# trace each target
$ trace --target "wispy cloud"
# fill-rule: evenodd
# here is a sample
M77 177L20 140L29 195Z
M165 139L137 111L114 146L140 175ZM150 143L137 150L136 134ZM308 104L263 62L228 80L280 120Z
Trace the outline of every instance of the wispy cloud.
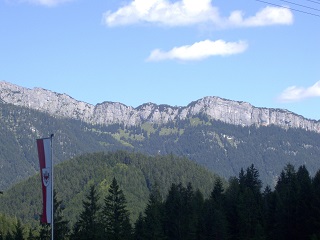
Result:
M320 80L313 85L307 88L294 86L291 86L284 90L279 97L279 100L283 102L292 102L302 100L308 98L316 97L320 97Z
M292 24L293 20L293 13L288 9L277 7L267 7L258 12L253 16L245 18L243 12L239 11L233 11L227 19L220 16L218 8L212 5L210 0L182 0L171 3L169 0L133 0L132 2L120 8L114 12L109 11L104 14L103 19L104 23L108 26L112 26L127 25L139 23L152 23L169 26L184 26L202 23L210 23L217 27L243 27L262 26L280 24Z
M61 4L66 2L70 2L74 0L22 0L22 2L25 2L37 5L40 5L49 7L53 7Z
M179 47L176 47L169 51L165 52L158 49L153 50L147 60L150 61L174 60L191 61L203 60L204 59L213 56L223 56L242 53L246 50L248 46L246 42L242 41L236 42L226 42L222 40L212 41L206 40L204 41L197 42L192 45L187 45Z

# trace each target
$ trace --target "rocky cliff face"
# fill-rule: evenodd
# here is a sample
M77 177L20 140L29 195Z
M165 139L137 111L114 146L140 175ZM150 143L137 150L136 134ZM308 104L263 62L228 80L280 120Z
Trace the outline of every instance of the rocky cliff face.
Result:
M0 81L0 100L15 105L27 107L48 113L53 116L71 118L94 124L111 124L116 123L128 125L136 125L148 122L160 124L179 119L185 119L194 115L200 114L204 114L212 119L219 120L226 123L245 126L255 125L259 126L276 125L285 128L299 128L320 133L320 121L310 120L286 110L279 109L257 108L248 103L228 100L217 97L206 97L191 103L185 107L174 107L166 105L158 105L151 103L147 103L135 108L120 103L110 102L105 102L94 106L90 104L76 100L65 94L61 94L38 88L30 89L21 87L4 81Z

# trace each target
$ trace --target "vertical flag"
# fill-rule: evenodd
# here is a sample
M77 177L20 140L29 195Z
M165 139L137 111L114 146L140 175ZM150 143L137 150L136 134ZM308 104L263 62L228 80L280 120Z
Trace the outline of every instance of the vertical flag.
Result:
M41 220L42 223L51 223L52 215L52 176L52 163L51 144L52 138L44 138L40 139L37 139L37 143L38 153L40 165L40 170L42 186L43 209Z

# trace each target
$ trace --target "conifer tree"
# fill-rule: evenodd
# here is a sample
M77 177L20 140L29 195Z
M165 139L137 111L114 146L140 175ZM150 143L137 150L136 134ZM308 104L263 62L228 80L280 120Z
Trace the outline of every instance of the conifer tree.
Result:
M145 210L144 227L145 233L144 231L145 239L152 240L159 240L164 239L163 224L162 225L163 215L162 216L163 209L163 205L161 200L161 196L158 188L155 186L152 190L150 194L148 203Z
M140 213L138 218L136 222L135 221L134 229L133 240L146 240L147 238L145 236L144 219L142 215L142 213Z
M312 218L311 218L313 210L312 204L312 200L314 197L312 186L312 181L308 171L305 166L300 166L296 174L297 178L298 189L297 196L297 223L296 229L297 227L297 232L296 239L301 240L306 239L311 237L312 231Z
M88 240L97 240L102 238L102 228L100 220L100 214L101 206L99 203L99 195L97 192L95 185L92 185L88 194L85 198L87 199L82 202L83 206L83 210L80 215L79 219L76 223L74 229L75 229L71 239Z
M279 240L280 239L288 240L291 239L296 239L296 236L298 236L296 227L298 198L297 195L298 190L298 186L296 172L293 165L288 164L281 173L279 179L275 188L276 200L275 223L273 236L277 236Z
M126 240L131 239L132 235L132 229L129 218L129 213L126 207L126 199L115 178L113 178L112 182L108 191L109 193L104 200L105 204L103 210L102 216L105 234L108 240Z
M263 205L264 219L265 225L266 239L274 239L273 235L273 231L275 222L276 199L276 195L272 190L270 186L266 186L262 196L263 196Z
M233 177L229 179L229 186L226 190L225 195L225 211L228 223L228 231L229 239L238 239L240 230L239 225L239 216L237 206L238 208L238 204L240 192L239 179L235 177Z
M203 225L203 221L204 203L204 197L200 190L198 189L197 189L194 194L193 201L193 206L195 217L194 223L195 235L195 239L200 240L202 239Z
M174 239L178 240L182 240L182 220L183 208L181 198L181 193L182 185L180 184L181 185L172 184L165 202L165 216L164 223L165 233L168 240L172 240Z
M262 184L259 178L259 173L257 169L255 169L254 165L249 166L245 173L240 172L239 179L239 183L240 190L237 205L237 209L239 221L239 239L263 239L264 235L263 208L261 189Z
M205 214L205 239L217 239L222 240L227 238L227 222L226 215L224 209L224 199L222 182L220 178L218 178L215 182L213 191L212 192L210 197L206 202L206 207L204 212Z
M194 192L190 183L187 188L183 187L181 183L177 185L173 183L170 189L166 200L164 204L164 209L165 215L164 224L165 232L167 239L172 240L192 240L196 238L197 234L197 225L198 227L197 217L193 203L194 197Z

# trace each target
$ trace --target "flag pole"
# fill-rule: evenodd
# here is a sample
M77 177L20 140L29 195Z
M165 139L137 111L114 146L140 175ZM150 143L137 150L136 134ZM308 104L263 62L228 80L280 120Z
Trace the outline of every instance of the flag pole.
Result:
M51 239L54 240L54 179L53 175L54 171L53 164L53 146L52 141L54 134L52 134L50 135L51 143L51 179L52 177L51 185L52 183L51 190Z

